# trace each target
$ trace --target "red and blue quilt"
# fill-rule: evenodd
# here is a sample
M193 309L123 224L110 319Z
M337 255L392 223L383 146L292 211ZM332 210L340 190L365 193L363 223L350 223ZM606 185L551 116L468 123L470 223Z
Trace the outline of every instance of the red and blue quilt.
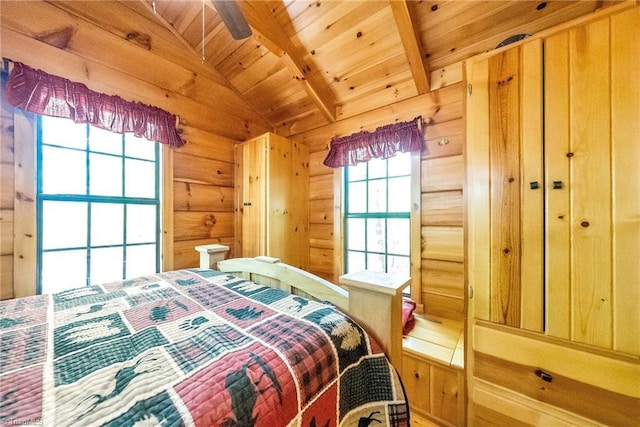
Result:
M311 426L408 426L408 409L399 378L378 345L353 320L330 305L296 296L221 272L197 269L168 272L131 280L0 302L0 425L101 426Z

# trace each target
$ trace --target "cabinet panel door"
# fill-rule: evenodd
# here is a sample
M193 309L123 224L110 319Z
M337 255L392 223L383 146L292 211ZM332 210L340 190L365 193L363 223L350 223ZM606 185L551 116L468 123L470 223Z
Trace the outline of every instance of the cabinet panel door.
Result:
M548 329L549 334L611 349L612 304L611 197L610 60L609 20L605 19L550 37L546 43L546 51L550 56L545 59L545 84L555 86L545 90L548 107L546 113L548 128L546 132L545 153L548 175L548 238L546 252L548 262L547 301L549 306ZM567 83L558 87L557 81Z
M542 139L542 46L539 39L528 43L505 50L487 59L474 63L471 73L472 91L468 105L467 183L469 202L468 220L470 285L474 287L474 308L476 317L502 324L543 332L543 212Z
M430 382L430 365L426 362L405 354L402 361L402 379L412 411L413 409L425 414L430 412L429 384Z
M266 254L265 237L266 228L265 219L265 194L267 177L266 176L266 136L251 141L242 146L242 231L242 257L253 257Z

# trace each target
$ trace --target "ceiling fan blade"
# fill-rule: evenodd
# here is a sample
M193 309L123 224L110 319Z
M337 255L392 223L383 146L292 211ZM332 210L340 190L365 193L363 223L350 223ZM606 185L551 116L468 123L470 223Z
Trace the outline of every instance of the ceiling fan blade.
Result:
M234 39L239 40L249 37L252 33L252 31L244 17L238 5L235 0L211 0L220 17L225 24Z

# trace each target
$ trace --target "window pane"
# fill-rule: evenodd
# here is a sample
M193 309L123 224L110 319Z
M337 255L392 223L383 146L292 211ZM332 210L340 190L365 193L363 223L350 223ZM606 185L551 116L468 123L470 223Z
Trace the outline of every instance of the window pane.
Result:
M90 151L108 153L118 155L122 155L122 141L123 135L117 133L92 126L89 126L89 147Z
M410 219L397 219L393 218L388 220L388 241L387 252L393 254L406 255L410 254Z
M156 194L155 173L155 164L151 162L129 159L125 159L125 197L154 198Z
M386 272L385 263L385 255L376 254L372 254L368 253L367 256L367 269L370 270L380 272Z
M90 269L90 285L99 284L123 279L123 247L112 247L108 248L99 248L91 250Z
M409 175L411 168L411 158L410 153L399 153L394 156L388 159L388 172L389 176L394 176Z
M156 207L152 205L137 205L129 204L127 207L127 233L126 241L128 244L135 243L141 243L156 242L156 220L155 222Z
M388 212L409 212L411 204L411 179L408 177L394 178L389 178L389 205Z
M42 293L53 293L81 286L85 286L87 278L86 259L86 249L79 250L44 252L42 255L42 274L41 287Z
M156 261L157 257L156 252L156 245L138 245L127 247L126 274L126 278L134 278L140 276L152 274L156 273L157 268Z
M41 116L42 136L42 142L45 144L59 145L67 147L78 148L84 150L86 149L87 133L87 125L78 125L70 119L45 116Z
M381 178L386 177L386 169L387 161L384 159L373 159L368 162L368 179Z
M145 138L136 137L130 133L126 133L125 136L125 155L128 157L133 157L145 159L150 160L155 160L155 156L156 142L150 141Z
M81 151L52 147L42 146L42 193L47 194L86 194L86 153Z
M120 204L98 203L91 204L91 246L120 245L124 243L124 205Z
M369 181L369 191L368 208L368 212L386 212L387 208L387 196L386 187L387 183L386 180L380 180Z
M92 153L90 156L90 194L104 196L122 196L122 161L120 157Z
M42 209L43 210L42 231L42 246L43 250L79 247L85 247L87 244L87 203L79 202L68 202L44 201Z
M394 274L402 275L408 277L410 276L410 258L408 257L388 256L387 261L388 262L387 267L387 272Z
M348 166L348 177L349 181L354 181L366 179L367 162L363 162L353 166Z
M347 272L355 272L360 271L366 269L365 258L365 254L361 252L356 252L348 251L348 259Z
M380 252L385 252L386 245L385 244L386 236L385 223L385 219L367 219L367 251Z
M348 220L347 224L348 242L348 248L355 250L365 250L365 219L360 219L354 218Z
M366 212L366 182L360 182L356 183L349 184L348 199L349 211L353 213L359 213Z

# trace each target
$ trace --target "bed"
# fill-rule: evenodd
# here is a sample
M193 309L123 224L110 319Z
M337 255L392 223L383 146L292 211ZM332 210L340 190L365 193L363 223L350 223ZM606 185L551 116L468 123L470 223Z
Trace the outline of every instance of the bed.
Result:
M143 426L150 425L249 426L409 426L408 407L399 377L380 344L344 311L349 307L348 291L270 258L228 260L216 264L219 270L204 268L171 271L135 279L75 289L52 295L33 296L0 302L0 424Z

